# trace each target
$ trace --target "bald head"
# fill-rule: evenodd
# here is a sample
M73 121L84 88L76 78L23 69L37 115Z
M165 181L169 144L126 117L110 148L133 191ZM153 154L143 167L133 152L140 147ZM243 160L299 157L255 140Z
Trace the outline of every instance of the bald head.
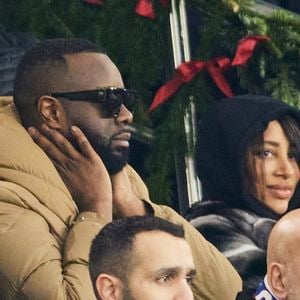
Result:
M273 292L278 299L288 299L290 300L299 299L300 291L300 208L289 212L278 221L273 228L269 236L267 258L268 278L268 282Z
M284 263L289 259L289 255L292 255L296 249L298 250L300 246L300 209L298 209L290 212L284 216L276 223L271 232L269 237L268 246L268 252L267 257L268 261L268 265L273 262L277 262Z

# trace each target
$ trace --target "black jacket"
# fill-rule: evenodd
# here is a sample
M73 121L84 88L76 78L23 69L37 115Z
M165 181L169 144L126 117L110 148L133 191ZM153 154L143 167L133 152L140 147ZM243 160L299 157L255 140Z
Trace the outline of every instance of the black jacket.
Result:
M244 169L244 154L249 140L266 129L269 122L287 114L292 116L300 123L300 112L284 103L269 97L247 95L222 100L201 120L198 130L198 136L196 148L196 158L197 172L203 186L203 200L195 205L188 213L187 217L207 239L226 255L239 272L246 288L255 288L265 275L266 269L265 263L267 239L272 226L280 216L260 201L251 196L244 187L242 173ZM300 192L298 187L291 201L296 199Z

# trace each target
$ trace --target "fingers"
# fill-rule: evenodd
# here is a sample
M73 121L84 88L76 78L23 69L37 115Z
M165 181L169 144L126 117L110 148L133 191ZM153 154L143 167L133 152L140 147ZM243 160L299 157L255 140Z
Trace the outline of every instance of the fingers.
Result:
M41 148L45 150L44 147L45 143L47 138L49 143L50 142L55 145L58 150L62 152L65 156L75 160L79 158L81 156L80 154L66 137L63 136L59 131L54 129L50 129L47 125L43 124L41 128L43 136L43 141L42 139L41 144L39 144L40 140L39 135L38 138L39 138L37 142ZM58 152L54 152L55 155Z
M40 132L36 129L32 127L28 129L29 132L35 142L48 154L50 158L57 161L61 161L66 157L76 160L80 159L81 155L82 155L89 159L99 159L99 157L81 130L76 126L71 126L71 132L73 137L79 148L80 153L71 143L68 139L61 134L58 130L50 129L47 125L43 124L41 128L42 132Z
M58 162L65 160L66 158L65 154L51 141L43 134L36 129L32 127L31 127L27 129L29 133L36 144L41 147L51 160Z
M88 158L94 159L99 157L98 156L98 155L93 148L82 131L81 130L81 129L76 126L72 126L71 129L72 134L74 138L77 143L82 154Z
M105 216L110 221L112 217L112 188L109 175L101 159L94 150L81 130L77 127L72 127L71 131L74 141L78 146L77 150L58 130L53 130L43 125L40 131L32 127L27 130L33 139L45 152L52 161L57 170L70 192L80 211L95 211Z

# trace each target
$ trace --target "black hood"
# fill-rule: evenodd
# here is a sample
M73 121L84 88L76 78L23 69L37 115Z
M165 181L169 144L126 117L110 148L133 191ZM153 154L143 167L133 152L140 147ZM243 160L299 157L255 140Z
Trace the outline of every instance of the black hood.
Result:
M247 141L266 129L269 122L283 115L290 115L296 119L300 125L300 112L296 109L278 100L264 96L245 95L224 99L219 102L200 122L198 130L198 136L196 148L196 156L197 172L203 186L204 201L207 199L225 202L228 206L251 210L263 217L279 218L279 216L261 202L250 196L243 188L241 172ZM299 193L299 186L293 197L294 199Z

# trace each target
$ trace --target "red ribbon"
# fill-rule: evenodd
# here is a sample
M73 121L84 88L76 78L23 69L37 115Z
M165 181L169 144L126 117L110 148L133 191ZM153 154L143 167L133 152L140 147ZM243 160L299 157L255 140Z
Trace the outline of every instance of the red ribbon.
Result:
M84 0L82 1L88 4L97 5L98 6L103 5L103 0Z
M152 0L138 0L138 1L135 7L135 12L141 16L152 19L155 19L156 17L156 16ZM162 5L165 7L167 7L169 0L160 0L161 5Z
M211 61L200 61L200 60L182 63L176 68L174 77L158 90L148 111L153 111L156 107L165 102L180 88L182 84L190 82L200 71L207 71L220 90L228 97L234 96L230 87L224 76L224 71L236 66L244 66L253 55L256 45L260 42L266 42L270 41L270 38L266 36L248 36L239 41L236 53L231 63L228 57L222 57L210 60Z
M247 62L252 56L256 46L259 42L266 42L270 41L270 38L266 36L247 36L239 41L236 53L234 58L231 64L233 66L238 66L245 65Z

